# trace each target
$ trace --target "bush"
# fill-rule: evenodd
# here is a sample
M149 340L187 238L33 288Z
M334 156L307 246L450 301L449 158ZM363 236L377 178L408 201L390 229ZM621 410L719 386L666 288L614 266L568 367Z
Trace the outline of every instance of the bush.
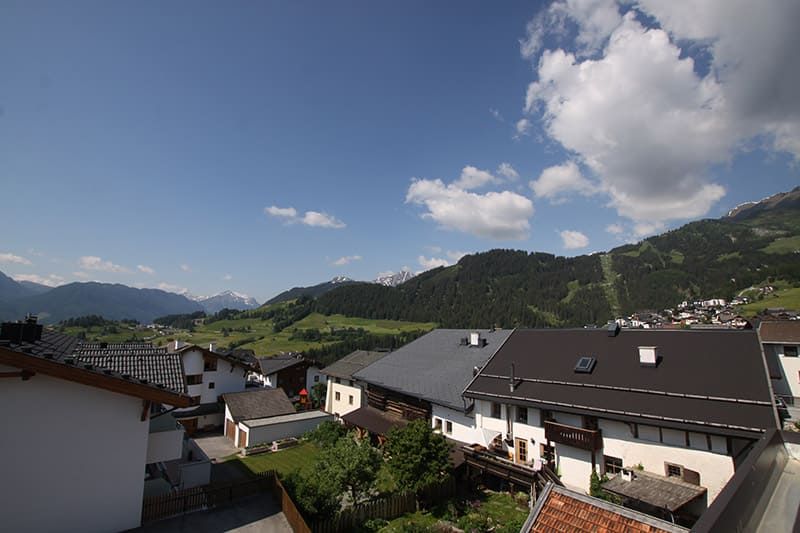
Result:
M343 425L335 421L327 420L318 425L315 429L310 431L305 434L306 438L317 445L321 448L328 448L334 446L339 439L346 435L346 430Z

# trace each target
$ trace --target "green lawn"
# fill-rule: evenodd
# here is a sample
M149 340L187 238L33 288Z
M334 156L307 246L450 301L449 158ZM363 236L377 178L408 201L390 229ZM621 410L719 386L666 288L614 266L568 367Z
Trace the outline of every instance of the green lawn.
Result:
M269 470L277 470L281 475L285 475L292 471L311 468L316 461L321 450L315 445L307 442L294 447L276 452L271 452L245 457L234 456L225 460L226 463L235 464L252 473L257 473Z
M761 250L767 253L778 254L794 253L795 251L800 250L800 236L794 236L790 237L778 238ZM798 256L798 261L800 261L800 256Z
M459 516L452 516L454 506L445 502L434 509L407 514L388 522L389 523L378 531L382 533L399 533L407 531L436 531L435 526L440 519L444 519L461 526L466 525L465 520L474 525L481 522L476 517L488 518L495 531L504 533L511 532L517 533L530 512L526 503L522 502L517 503L511 493L487 491L478 497L479 505Z

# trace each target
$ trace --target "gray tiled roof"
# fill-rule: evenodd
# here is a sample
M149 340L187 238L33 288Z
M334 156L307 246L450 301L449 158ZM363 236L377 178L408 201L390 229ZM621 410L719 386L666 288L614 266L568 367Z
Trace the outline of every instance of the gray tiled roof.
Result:
M232 416L234 421L248 420L288 414L296 412L293 405L281 387L274 389L266 389L224 394L223 398Z
M144 379L153 384L159 384L178 392L186 392L186 388L181 355L163 353L147 355L126 353L114 350L110 355L75 355L75 360L82 363L109 369L122 375L128 375L138 379Z
M266 376L293 366L307 361L301 355L287 354L274 355L276 356L258 358L258 360L262 374Z
M510 335L513 330L494 330L437 329L390 353L354 374L357 379L455 409L464 409L464 403L460 395L473 376L474 367L482 367ZM462 340L473 332L478 332L488 343L484 346L471 346L462 344Z
M323 369L321 373L331 376L347 379L351 379L354 374L385 356L388 352L357 350Z
M120 355L144 355L167 354L167 347L156 347L148 342L135 342L113 343L91 342L80 342L73 351L74 355L87 356Z

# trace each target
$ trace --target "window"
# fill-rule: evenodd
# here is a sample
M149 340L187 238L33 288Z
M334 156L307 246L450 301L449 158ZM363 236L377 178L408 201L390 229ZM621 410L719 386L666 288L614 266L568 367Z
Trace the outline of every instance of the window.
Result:
M348 380L348 384L349 386L353 386L353 382L352 380Z
M434 429L440 431L441 431L442 427L442 423L443 423L442 419L438 418L435 418L434 421Z
M543 461L549 465L555 464L555 448L551 445L549 446L543 442L540 446L540 456Z
M349 405L353 405L354 403L354 399L353 395L349 395Z
M203 375L201 374L197 374L195 375L187 375L186 380L187 385L194 385L201 384L203 379Z
M210 389L214 389L215 387L215 382L209 382L208 388Z
M319 377L320 379L319 375L315 375L314 378L314 383L318 383L319 381Z
M491 406L491 417L494 418L498 418L498 419L502 418L501 411L501 404L492 401Z
M339 384L341 383L341 379L337 377L335 379L335 383Z
M672 477L683 478L683 466L669 463L665 463L665 472L668 477Z
M526 424L528 423L528 411L526 407L516 406L516 422Z
M338 392L335 392L335 399L336 401L340 401L341 397L340 392L336 391Z
M518 458L518 463L526 463L528 459L527 446L527 441L522 439L516 439L517 446Z
M798 357L798 346L786 346L785 344L784 349L784 356L787 357Z
M204 371L216 371L217 369L217 359L215 358L207 357L205 358L204 359Z
M446 421L445 424L445 432L448 434L452 434L453 429L453 425L451 421Z
M623 463L621 458L610 456L604 456L604 462L605 474L611 476L616 474L620 472L623 467Z

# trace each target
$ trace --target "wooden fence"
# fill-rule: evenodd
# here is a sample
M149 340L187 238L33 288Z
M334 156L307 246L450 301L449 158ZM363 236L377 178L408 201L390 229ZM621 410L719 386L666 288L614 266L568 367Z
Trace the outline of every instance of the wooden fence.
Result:
M283 512L287 520L295 533L311 533L311 529L309 528L302 515L280 481L278 477L275 476L273 488L276 500L279 501Z
M143 524L202 509L208 509L227 504L235 500L254 495L262 492L274 490L275 482L277 478L275 471L267 471L258 474L253 478L248 480L202 486L162 495L144 498L142 510L142 520Z
M420 490L418 494L411 492L390 495L345 509L329 520L314 523L311 529L314 533L335 533L351 531L368 520L375 519L381 519L390 520L415 511L420 507L430 506L452 497L456 494L457 486L455 478L450 477L441 482L432 484Z

